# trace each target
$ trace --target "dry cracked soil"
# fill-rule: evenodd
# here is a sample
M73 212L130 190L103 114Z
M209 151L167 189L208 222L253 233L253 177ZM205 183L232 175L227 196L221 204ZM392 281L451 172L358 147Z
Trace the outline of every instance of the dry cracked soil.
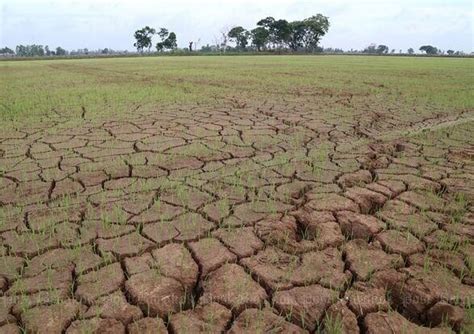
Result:
M221 333L308 333L433 333L468 332L472 330L474 223L474 145L472 112L460 112L446 118L404 119L392 113L359 112L347 117L316 113L307 106L242 105L237 106L177 108L136 114L104 122L83 121L71 127L57 119L48 126L37 125L0 132L0 333Z

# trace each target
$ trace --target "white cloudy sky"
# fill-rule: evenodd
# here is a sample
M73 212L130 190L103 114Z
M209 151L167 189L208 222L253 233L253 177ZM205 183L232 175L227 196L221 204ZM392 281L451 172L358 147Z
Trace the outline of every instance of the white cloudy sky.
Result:
M252 29L258 20L267 16L292 20L300 19L319 13L330 17L331 29L322 42L323 46L347 49L360 49L372 43L386 44L395 49L417 48L423 44L432 44L444 50L451 49L473 52L474 46L473 22L474 18L473 0L274 0L197 0L193 1L179 0L166 1L158 0L0 0L0 47L34 43L55 47L59 45L67 49L86 48L93 49L107 47L115 49L133 49L133 32L146 24L155 28L166 27L177 33L179 46L186 46L189 41L200 41L200 45L214 42L214 38L222 28L237 25Z

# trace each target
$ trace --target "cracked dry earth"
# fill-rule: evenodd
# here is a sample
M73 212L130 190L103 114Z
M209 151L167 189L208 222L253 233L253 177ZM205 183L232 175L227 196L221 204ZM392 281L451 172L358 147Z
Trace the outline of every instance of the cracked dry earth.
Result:
M448 333L472 330L474 211L474 147L472 111L444 118L408 119L364 112L347 117L329 114L322 116L311 110L263 105L253 106L176 109L132 115L124 119L99 123L85 121L69 127L58 121L50 127L34 126L0 133L0 218L0 333L61 333L263 333L302 333L320 331L330 333ZM383 140L384 135L407 130L412 135Z

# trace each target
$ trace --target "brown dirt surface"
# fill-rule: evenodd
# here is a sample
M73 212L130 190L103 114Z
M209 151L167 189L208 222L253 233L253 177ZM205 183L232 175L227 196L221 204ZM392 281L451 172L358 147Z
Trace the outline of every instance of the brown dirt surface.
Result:
M448 118L413 114L409 120L387 111L382 118L354 109L352 113L318 112L316 105L285 102L248 103L240 105L173 107L127 115L112 121L83 120L73 125L56 119L34 126L8 130L0 135L0 332L95 333L201 333L218 332L241 333L426 333L470 332L473 327L474 275L474 176L472 111L460 111Z
M232 315L231 311L221 304L212 302L212 303L204 305L199 305L192 309L175 314L170 317L170 327L173 333L217 333L222 332L225 330L231 319Z

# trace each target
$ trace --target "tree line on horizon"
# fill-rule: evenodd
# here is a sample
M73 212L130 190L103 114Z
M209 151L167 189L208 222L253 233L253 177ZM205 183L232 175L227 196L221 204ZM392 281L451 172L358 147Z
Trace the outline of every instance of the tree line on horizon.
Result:
M391 49L386 45L371 44L363 50L352 50L347 51L337 48L324 48L320 46L320 41L328 33L330 25L329 18L320 13L304 19L290 22L284 19L276 19L270 16L258 21L255 28L249 30L241 26L221 29L219 35L214 37L214 44L208 44L198 48L199 42L190 41L187 48L178 49L177 34L165 28L156 29L149 26L136 30L133 36L135 40L134 46L138 53L150 52L154 45L156 52L184 53L189 52L214 53L239 52L291 52L340 54L349 53L376 54L380 55L395 54L406 54L411 55L415 53L414 49L410 48L406 51ZM67 51L61 47L51 50L47 46L33 44L33 45L17 45L15 51L7 47L0 48L0 56L39 57L47 56L104 55L117 55L128 54L128 51L118 51L107 48L95 50L82 49ZM466 55L461 51L447 50L446 52L430 45L423 45L418 50L428 55ZM155 37L159 40L154 44Z
M40 56L56 56L54 55L62 56L67 54L66 50L59 46L55 50L51 50L47 44L46 46L33 44L31 45L16 45L15 51L7 47L0 48L0 54L9 54L13 55L29 57Z
M7 47L0 48L0 57L16 56L21 57L44 57L67 56L95 56L118 55L128 55L134 53L127 50L114 50L110 48L98 49L94 50L86 48L68 51L62 48L47 52L47 48L40 45L21 45L16 48L17 52ZM360 54L383 55L414 55L415 51L412 47L405 51L393 49L390 49L385 45L372 44L362 50L354 50L356 49L344 50L339 48L323 47L318 48L317 53L326 54ZM207 44L192 52L205 54L210 53L223 53L227 52L250 53L256 51L252 49L241 50L236 47L228 46L224 50L220 44L211 45ZM444 51L430 45L426 45L418 49L428 55L466 56L467 54L462 51L458 51L450 50ZM180 49L174 48L171 53L179 54L184 53L190 53L189 48ZM267 52L275 51L268 48Z
M380 45L375 44L371 44L362 51L362 53L371 54L377 54L381 55L388 54L395 54L397 53L397 49L391 49L391 52L388 46L382 44ZM446 54L451 56L454 55L464 55L464 53L460 51L448 50L446 52L435 47L430 45L424 45L419 48L419 51L423 52L428 55L442 55ZM413 55L416 51L412 48L409 48L405 54ZM404 54L403 50L398 50L398 54Z
M111 55L126 54L130 52L126 50L115 50L108 48L94 50L90 50L87 48L72 50L69 51L61 47L58 47L52 50L51 51L48 45L45 46L41 45L34 44L30 45L17 45L14 51L8 47L0 48L0 56L9 56L32 57L40 57L69 56L92 55Z
M281 50L285 49L295 51L301 50L308 51L314 51L318 50L318 45L321 39L328 31L330 25L329 18L321 14L318 14L302 20L290 22L284 19L276 19L272 17L267 17L257 22L256 26L253 30L248 30L241 26L236 26L230 29L223 29L220 33L220 37L216 39L216 44L220 50L224 52L231 48L228 44L229 41L235 43L235 50L245 51L248 50L254 51ZM161 40L156 45L157 52L161 52L166 50L171 51L177 49L177 38L175 32L170 32L165 28L160 28L158 31L150 26L146 26L134 32L135 41L134 46L140 53L147 49L149 53L153 45L153 39L154 35L158 35ZM196 45L192 40L189 44L188 51L197 51L192 48Z

